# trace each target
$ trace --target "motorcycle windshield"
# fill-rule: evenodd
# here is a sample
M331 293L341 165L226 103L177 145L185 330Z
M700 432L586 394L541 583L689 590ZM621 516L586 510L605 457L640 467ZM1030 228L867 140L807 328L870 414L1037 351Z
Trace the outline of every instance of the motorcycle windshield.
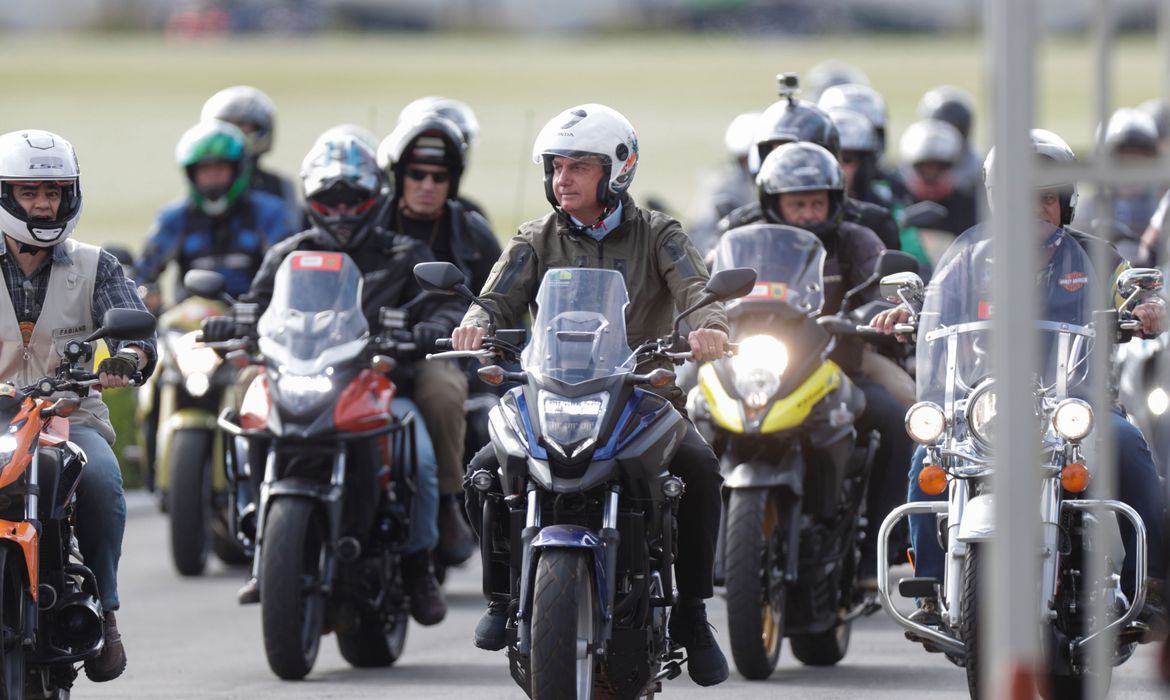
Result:
M635 366L634 356L628 344L625 323L625 311L629 298L623 276L615 270L580 268L554 268L547 271L538 290L532 340L521 354L521 364L525 370L569 384L579 384L600 377L632 372Z
M994 309L992 300L993 266L992 243L988 227L972 229L955 241L942 258L927 288L919 323L917 351L917 389L919 401L932 401L943 406L963 398L984 379L992 376L991 343ZM1063 229L1036 221L1037 230L1031 233L1041 244L1035 291L1039 315L1033 329L1038 333L1041 353L1034 367L1035 386L1049 396L1063 397L1086 383L1093 332L1091 325L1094 300L1102 298L1088 253ZM1000 330L996 332L1022 333L1022 330Z
M791 306L803 315L814 315L820 312L824 302L823 268L826 254L820 240L811 232L791 226L765 224L744 226L727 232L721 239L714 253L713 273L725 269L745 267L755 269L757 273L757 281L751 293L744 297L726 302L725 307L730 318L748 310L771 304Z
M364 347L368 334L368 325L361 307L362 277L353 260L343 253L296 251L283 260L275 277L273 294L270 304L258 322L261 352L272 359L287 372L302 375L317 374L333 364L350 358Z

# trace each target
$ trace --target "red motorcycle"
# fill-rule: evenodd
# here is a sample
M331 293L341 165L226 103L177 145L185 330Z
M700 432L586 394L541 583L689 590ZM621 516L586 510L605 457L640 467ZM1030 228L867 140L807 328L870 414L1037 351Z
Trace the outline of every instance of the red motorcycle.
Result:
M229 451L229 477L235 494L246 477L258 495L255 509L245 509L245 517L255 516L253 575L258 583L265 650L270 667L282 679L301 679L313 668L321 635L335 631L342 656L355 667L389 666L403 651L410 606L400 574L400 559L409 535L416 476L413 416L395 417L390 407L396 389L388 377L397 356L415 353L404 311L382 310L383 333L372 337L361 304L361 274L347 254L300 251L287 256L276 274L272 302L255 324L256 306L236 303L231 310L239 331L237 340L207 344L227 353L230 362L259 364L259 372L246 391L238 414L227 408L217 422L228 435L247 440L246 464L230 464L237 451ZM223 280L215 273L192 271L184 278L188 289L204 297L221 297ZM236 521L231 529L247 539L250 523Z

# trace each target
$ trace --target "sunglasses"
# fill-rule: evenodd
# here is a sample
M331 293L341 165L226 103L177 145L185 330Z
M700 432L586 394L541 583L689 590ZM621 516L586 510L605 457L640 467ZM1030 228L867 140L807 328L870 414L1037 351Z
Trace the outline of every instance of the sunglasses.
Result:
M422 182L429 176L435 184L442 184L447 183L450 179L450 174L447 172L436 172L424 170L416 168L408 168L405 175L410 179L418 182Z

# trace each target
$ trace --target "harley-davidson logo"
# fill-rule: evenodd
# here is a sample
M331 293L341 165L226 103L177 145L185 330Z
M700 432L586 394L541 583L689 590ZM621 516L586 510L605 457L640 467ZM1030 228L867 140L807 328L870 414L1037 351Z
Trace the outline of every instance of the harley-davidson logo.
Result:
M1070 293L1078 291L1088 284L1088 278L1086 274L1082 272L1070 272L1059 279L1060 286Z

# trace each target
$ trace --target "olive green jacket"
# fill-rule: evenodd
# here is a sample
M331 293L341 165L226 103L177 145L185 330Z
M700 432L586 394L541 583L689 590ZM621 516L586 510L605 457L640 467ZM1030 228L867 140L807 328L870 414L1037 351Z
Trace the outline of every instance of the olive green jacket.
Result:
M570 228L563 218L552 212L543 218L522 224L491 271L479 297L499 316L501 328L519 327L526 312L532 310L540 282L548 269L563 267L616 269L623 274L630 299L626 312L627 337L631 348L637 348L642 342L670 334L675 311L688 308L700 298L709 275L701 256L677 221L659 212L639 208L628 195L622 195L622 222L600 241ZM686 321L691 328L711 328L727 332L727 321L721 304L715 302L692 313ZM473 304L463 319L463 325L487 327L489 314Z

